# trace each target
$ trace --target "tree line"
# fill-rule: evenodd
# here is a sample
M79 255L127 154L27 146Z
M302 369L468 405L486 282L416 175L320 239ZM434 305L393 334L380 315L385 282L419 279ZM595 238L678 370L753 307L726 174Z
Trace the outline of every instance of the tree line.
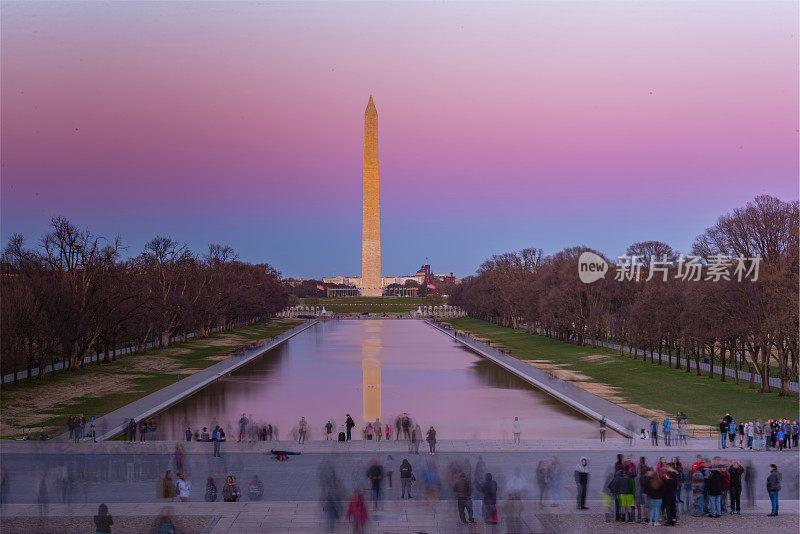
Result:
M273 316L288 305L289 296L280 281L280 273L268 264L252 264L241 261L230 247L211 243L204 254L195 254L188 246L168 237L154 237L137 256L123 258L125 249L120 238L109 239L78 228L63 217L52 218L49 232L34 246L28 247L22 235L12 234L3 252L0 267L2 336L0 340L0 352L3 373L14 372L15 384L17 371L28 368L28 377L45 378L44 367L59 360L64 362L64 369L75 370L83 369L85 356L104 353L104 361L115 360L113 350L124 346L142 353L147 345L168 346L176 340L185 341L190 333L197 337L254 323Z
M678 356L676 366L681 369L680 357L694 361L697 375L701 375L700 360L710 361L709 378L714 378L714 364L721 366L720 380L726 381L725 366L751 371L750 388L756 387L754 377L760 375L760 392L770 392L769 376L781 378L780 396L789 395L788 382L798 378L798 201L786 202L772 196L760 196L724 215L695 239L690 251L683 255L664 242L652 241L634 243L615 261L585 246L570 247L547 257L536 247L492 256L481 265L476 274L453 288L448 303L462 307L470 316L517 329L522 323L531 331L569 343L594 345L601 340L639 349L650 355L650 363L664 364L659 355ZM579 257L587 250L601 257L609 264L607 275L590 284L579 279ZM635 350L627 353L633 359L639 358ZM690 263L696 268L688 277Z

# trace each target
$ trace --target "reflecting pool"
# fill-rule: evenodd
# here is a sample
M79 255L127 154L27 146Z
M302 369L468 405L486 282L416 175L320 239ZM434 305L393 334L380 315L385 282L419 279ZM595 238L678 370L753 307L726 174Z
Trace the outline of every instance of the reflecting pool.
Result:
M348 412L357 424L353 439L360 439L364 425L378 418L394 430L396 417L405 412L426 431L433 424L439 438L511 438L513 417L520 417L523 438L586 438L598 436L597 424L549 397L422 322L414 320L342 320L323 322L301 333L239 370L170 408L159 416L159 432L163 439L179 439L188 425L194 430L221 424L229 439L236 439L239 418L244 414L259 425L273 424L282 440L294 435L301 415L309 422L309 439L324 439L324 426L330 419L336 435L342 428Z

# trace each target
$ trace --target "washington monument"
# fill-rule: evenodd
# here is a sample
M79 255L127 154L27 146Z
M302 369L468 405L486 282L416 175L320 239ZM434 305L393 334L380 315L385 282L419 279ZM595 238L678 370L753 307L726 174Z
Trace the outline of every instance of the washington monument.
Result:
M364 159L363 182L362 227L362 273L361 296L382 296L381 257L380 200L378 152L378 131L377 112L371 95L365 111L364 134Z

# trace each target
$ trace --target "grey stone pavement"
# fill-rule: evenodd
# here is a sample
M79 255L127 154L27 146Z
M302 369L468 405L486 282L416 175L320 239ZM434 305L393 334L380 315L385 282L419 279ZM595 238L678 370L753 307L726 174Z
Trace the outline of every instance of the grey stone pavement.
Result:
M138 420L152 416L196 392L219 378L243 366L296 335L316 324L318 320L310 320L274 337L272 341L241 355L230 357L174 383L96 419L95 423L99 440L106 439L122 432L124 423L131 418ZM56 440L65 441L69 438L68 432L56 437Z
M589 511L578 511L569 503L562 503L555 507L535 501L500 501L498 505L499 525L488 526L477 515L475 524L467 526L459 522L454 501L427 502L422 500L384 500L382 509L376 512L368 502L370 515L364 532L377 533L497 533L534 534L601 533L650 529L646 525L604 523L601 502L588 500ZM109 505L109 513L116 517L131 516L153 518L168 506L173 516L212 516L211 520L202 532L225 534L260 532L327 533L320 502L276 502L207 503L203 502L114 504ZM782 518L763 517L769 512L769 501L757 501L743 505L742 516L725 516L721 519L693 518L683 513L678 514L678 527L668 532L796 532L798 521L797 509L786 510L788 503L782 503ZM31 518L30 524L35 524L35 519L42 516L64 518L85 517L90 525L90 517L97 513L97 504L54 504L48 506L42 515L38 505L7 505L3 507L3 516ZM348 503L343 501L340 505L342 517L335 525L334 532L353 532L343 515ZM37 532L31 528L23 532Z
M153 442L132 444L118 441L101 443L1 442L0 457L9 492L0 514L7 517L71 516L94 516L99 503L108 504L111 515L153 517L167 504L172 507L172 513L214 517L205 532L219 533L260 532L325 532L325 525L320 502L320 473L331 468L340 482L343 515L353 489L364 489L372 515L367 532L525 532L536 533L597 532L586 525L602 523L600 493L617 453L656 460L678 456L687 464L697 455L735 459L752 468L752 482L744 487L745 516L765 515L770 509L765 484L769 463L776 463L783 475L780 510L798 522L798 450L763 452L708 447L713 440L691 440L688 447L654 447L618 438L602 444L597 440L525 440L517 446L509 440L440 440L437 455L429 456L423 443L419 455L409 454L407 442L354 442L314 441L302 445L288 441L221 444L222 458L213 458L211 443ZM480 522L467 528L458 522L447 474L450 462L467 460L474 466L480 455L499 483L501 524L494 528ZM172 452L179 443L186 449L183 469L193 486L190 503L166 503L155 494L161 472L178 469ZM374 458L385 464L390 453L394 458L393 488L384 483L384 509L372 512L365 472ZM537 462L556 456L564 474L558 495L551 489L546 492L543 505L538 504L539 492L534 479ZM225 475L233 475L244 492L241 503L203 502L206 477L213 476L220 491ZM587 512L575 511L573 470L581 455L591 462ZM409 458L415 474L414 500L400 500L397 469L402 458ZM436 465L442 479L442 490L436 499L426 500L422 474L429 461ZM504 501L506 481L516 467L526 479L523 501ZM247 485L255 474L263 482L265 491L261 502L247 500ZM693 532L709 531L718 524L706 517L687 521ZM283 462L273 460L270 448L303 452ZM349 526L340 520L335 532L349 531ZM618 528L645 528L639 525L625 525Z

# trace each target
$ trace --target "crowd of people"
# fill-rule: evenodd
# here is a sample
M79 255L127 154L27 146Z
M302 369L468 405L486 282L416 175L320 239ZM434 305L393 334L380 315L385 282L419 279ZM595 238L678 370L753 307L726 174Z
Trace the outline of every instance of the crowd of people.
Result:
M773 449L780 451L786 449L797 448L800 437L800 420L796 419L792 422L788 419L768 419L765 423L760 420L752 421L737 420L728 413L720 419L719 428L719 447L723 449L730 447L760 451L763 446L766 451Z

